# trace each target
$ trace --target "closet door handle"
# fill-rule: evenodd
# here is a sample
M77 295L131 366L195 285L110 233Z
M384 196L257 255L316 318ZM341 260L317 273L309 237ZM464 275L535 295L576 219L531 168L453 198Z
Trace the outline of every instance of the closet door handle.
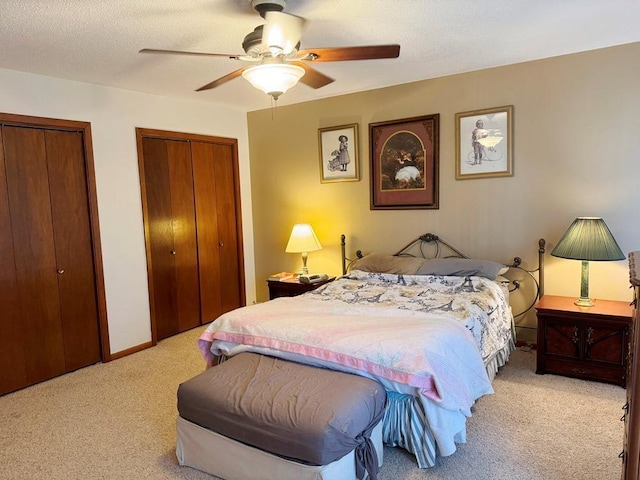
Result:
M57 273L61 275L66 271L63 269L58 269L57 272Z
M170 250L169 254L170 253L172 255L176 255L176 251L174 250Z
M221 242L218 242L219 247L223 247L224 245L224 243L220 241Z

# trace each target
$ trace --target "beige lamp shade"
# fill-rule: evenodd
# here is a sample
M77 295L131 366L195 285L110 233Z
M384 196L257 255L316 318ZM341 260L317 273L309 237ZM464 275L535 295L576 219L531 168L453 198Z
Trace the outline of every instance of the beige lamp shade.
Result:
M302 253L303 265L302 274L308 274L307 261L307 252L316 251L322 249L322 247L313 229L310 224L303 223L294 225L288 242L284 252L291 253Z

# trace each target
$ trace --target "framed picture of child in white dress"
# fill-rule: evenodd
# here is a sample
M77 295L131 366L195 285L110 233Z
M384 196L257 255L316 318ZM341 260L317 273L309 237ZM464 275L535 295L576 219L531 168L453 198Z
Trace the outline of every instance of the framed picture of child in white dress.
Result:
M479 178L513 176L513 106L503 106L488 109L457 113L456 118L456 180Z
M352 124L333 127L319 128L319 143L321 183L339 182L348 181L359 181L358 128L358 124Z
M439 209L439 113L424 116L369 124L371 167L371 183L370 210L397 209Z

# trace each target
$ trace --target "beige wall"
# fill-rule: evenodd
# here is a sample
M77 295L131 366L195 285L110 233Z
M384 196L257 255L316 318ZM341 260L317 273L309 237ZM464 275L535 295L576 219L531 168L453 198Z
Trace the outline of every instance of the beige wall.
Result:
M300 269L300 256L283 252L293 223L310 221L325 249L309 254L310 271L340 274L339 235L347 234L349 256L356 250L393 252L415 237L426 232L436 233L469 255L508 262L515 256L521 256L528 268L536 267L537 239L545 237L551 249L575 216L603 216L624 252L640 249L640 226L637 201L640 184L639 134L640 90L640 43L430 80L268 110L248 113L249 143L252 184L257 299L264 300L268 297L265 280L271 272ZM369 123L440 113L440 206L439 210L373 211L369 209ZM514 105L514 177L455 180L455 113L504 105ZM359 123L361 181L321 184L318 151L318 128ZM591 297L629 301L627 261L591 264ZM546 255L546 294L574 296L579 295L580 262L560 259ZM518 320L522 326L535 327L535 315ZM519 329L519 339L533 339L534 330Z

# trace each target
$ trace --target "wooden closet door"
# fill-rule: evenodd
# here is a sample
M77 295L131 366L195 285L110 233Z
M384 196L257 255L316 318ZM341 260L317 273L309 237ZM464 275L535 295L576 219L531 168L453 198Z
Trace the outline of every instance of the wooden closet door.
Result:
M39 129L4 126L2 130L8 196L9 202L19 308L20 335L24 354L25 367L28 383L35 383L65 373L64 339L61 324L53 229L44 131Z
M66 371L71 371L100 361L99 323L94 262L93 264L89 208L82 134L74 132L46 130L45 140L49 179L51 208L54 231L54 239L61 321L64 340L64 350Z
M156 340L163 339L199 324L199 297L197 259L197 248L195 242L195 208L193 202L193 184L189 143L148 137L142 139L147 217L146 222L151 264L150 291L155 327Z
M179 141L167 141L170 181L174 251L172 255L175 261L176 277L177 303L178 331L173 333L185 331L200 324L200 296L198 272L198 254L197 250L193 178L190 147L188 143Z
M3 149L3 132L0 128L0 265L4 266L0 270L0 303L2 310L0 314L0 370L2 373L0 383L0 394L18 389L27 384L27 378L25 354L22 343L22 326L24 322L23 313L20 308L18 300L18 293L12 232Z
M202 323L211 322L221 314L241 306L241 277L237 259L241 255L237 230L236 203L233 148L229 145L198 142L192 142L192 148L197 214L197 224L200 270Z
M0 113L0 284L0 395L103 360L110 360L95 191L89 123Z
M202 324L213 321L223 312L221 294L220 251L222 247L219 237L219 230L217 214L219 207L216 193L217 187L214 167L213 148L212 144L197 142L191 142L194 179L194 190L196 199L196 213L199 272L201 295L200 304Z

